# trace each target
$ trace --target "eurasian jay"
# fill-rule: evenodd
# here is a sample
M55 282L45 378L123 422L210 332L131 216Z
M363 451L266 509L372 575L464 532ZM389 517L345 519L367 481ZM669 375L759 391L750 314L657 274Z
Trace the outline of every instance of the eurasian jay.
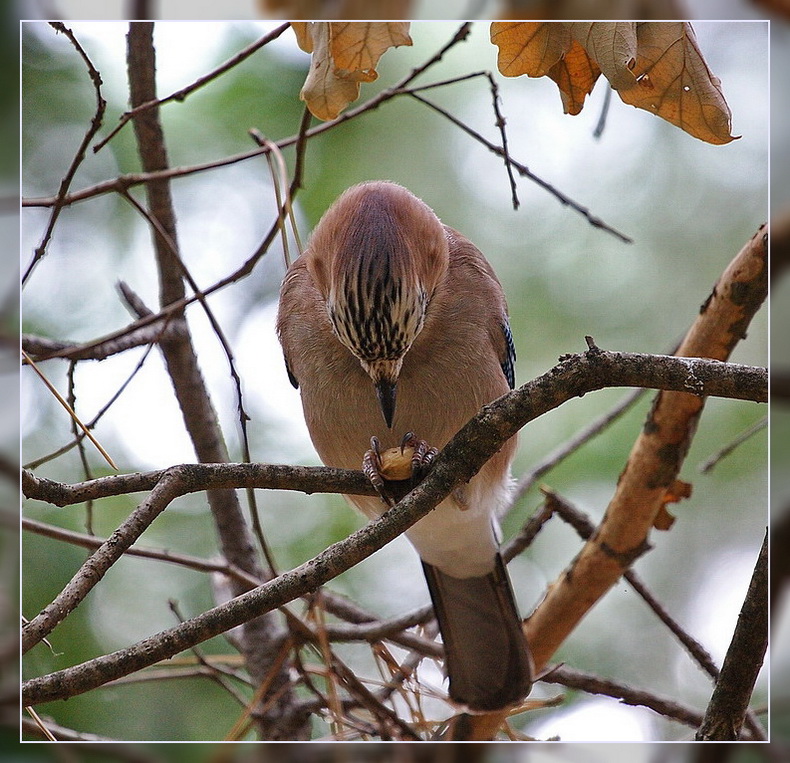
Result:
M406 432L439 449L482 407L514 387L514 348L503 290L488 261L468 239L442 223L426 204L401 186L388 182L366 182L350 188L331 205L315 228L305 252L289 268L281 288L277 328L291 382L299 388L308 430L320 458L329 466L358 469L365 459L369 467L371 437L383 448L399 447ZM466 483L405 533L421 558L445 649L450 699L469 711L492 711L519 702L528 694L533 680L531 660L508 576L498 550L497 515L508 500L516 441L514 437ZM381 515L388 506L377 496L346 496L370 519Z

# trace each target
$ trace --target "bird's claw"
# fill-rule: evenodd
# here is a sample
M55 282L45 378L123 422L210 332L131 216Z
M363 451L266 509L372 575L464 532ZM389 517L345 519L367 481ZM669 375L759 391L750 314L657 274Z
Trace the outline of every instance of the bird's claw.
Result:
M406 479L394 479L385 477L379 440L375 436L371 438L370 447L363 457L363 472L369 480L383 501L390 507L407 494L428 472L438 452L437 448L431 447L426 441L419 439L413 432L409 432L401 439L400 450L402 456L407 447L412 448L412 455L410 461L410 477Z
M413 447L413 453L411 461L412 469L412 481L415 483L425 477L438 453L438 449L429 445L426 441L418 438L414 432L408 432L404 436L401 442L401 453L403 453L406 447Z
M370 449L366 451L364 455L362 468L363 472L384 502L389 506L394 505L393 497L388 493L385 480L381 473L381 460L380 443L377 437L373 436L370 442Z

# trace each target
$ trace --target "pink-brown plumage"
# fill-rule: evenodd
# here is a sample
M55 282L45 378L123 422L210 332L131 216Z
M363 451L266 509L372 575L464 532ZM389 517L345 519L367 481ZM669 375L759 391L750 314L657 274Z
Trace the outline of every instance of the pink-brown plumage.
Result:
M282 285L277 328L291 377L300 388L307 426L319 455L326 465L358 469L374 435L384 448L397 446L405 433L410 431L439 449L484 405L509 391L507 372L512 365L506 305L500 284L486 259L466 237L441 224L430 208L405 189L391 183L373 182L352 187L331 206L316 228L306 251L290 268ZM448 651L457 646L455 658L448 656L451 698L482 710L514 701L528 691L528 657L522 659L518 651L526 651L507 580L497 553L496 516L508 497L510 464L517 444L513 438L467 483L406 533L423 560ZM481 629L480 623L466 623L469 606L495 625L499 617L507 634L501 638L485 637L502 656L479 655L481 634L466 636L466 630ZM369 518L380 514L386 507L378 497L348 496ZM454 606L468 595L482 599Z

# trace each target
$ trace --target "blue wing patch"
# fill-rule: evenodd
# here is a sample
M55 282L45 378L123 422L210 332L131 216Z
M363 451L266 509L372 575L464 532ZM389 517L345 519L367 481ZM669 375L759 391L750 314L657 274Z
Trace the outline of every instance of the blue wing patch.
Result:
M505 358L501 364L502 369L511 389L515 389L515 370L516 352L511 330L507 318L502 322L502 328L505 340L506 348L506 354Z

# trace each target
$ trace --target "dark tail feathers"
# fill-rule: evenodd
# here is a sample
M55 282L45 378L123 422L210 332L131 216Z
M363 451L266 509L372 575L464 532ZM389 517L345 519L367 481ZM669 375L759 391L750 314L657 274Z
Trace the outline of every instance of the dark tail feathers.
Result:
M518 702L528 695L533 681L532 662L505 567L498 553L494 570L485 576L460 579L445 574L426 562L423 566L445 647L450 699L472 710L491 711Z

